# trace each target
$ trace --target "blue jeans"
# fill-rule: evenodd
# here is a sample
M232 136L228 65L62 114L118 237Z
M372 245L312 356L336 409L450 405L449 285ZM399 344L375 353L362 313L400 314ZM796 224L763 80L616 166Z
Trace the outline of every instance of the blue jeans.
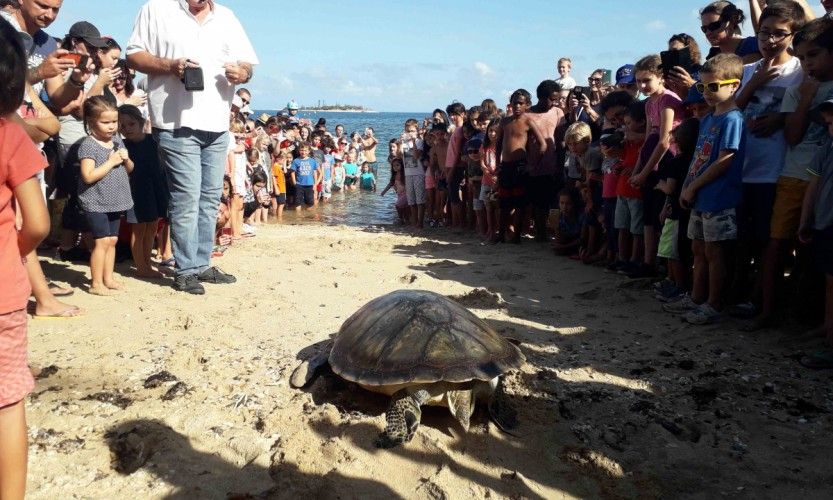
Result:
M216 226L216 219L220 201L229 136L228 132L209 132L184 128L172 130L154 129L154 136L158 144L163 164L166 170L170 194L169 214L173 255L176 262L176 275L199 274L208 268L213 249Z

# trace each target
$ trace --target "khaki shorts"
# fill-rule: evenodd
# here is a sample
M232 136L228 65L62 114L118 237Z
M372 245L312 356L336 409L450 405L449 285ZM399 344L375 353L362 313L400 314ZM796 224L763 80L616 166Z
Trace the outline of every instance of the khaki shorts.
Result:
M800 219L804 195L809 182L794 178L781 176L777 181L775 199L770 228L771 238L790 240L795 238L800 224Z
M702 241L709 243L724 241L736 240L738 236L736 210L733 208L715 212L702 212L695 210L691 211L687 233L688 239Z

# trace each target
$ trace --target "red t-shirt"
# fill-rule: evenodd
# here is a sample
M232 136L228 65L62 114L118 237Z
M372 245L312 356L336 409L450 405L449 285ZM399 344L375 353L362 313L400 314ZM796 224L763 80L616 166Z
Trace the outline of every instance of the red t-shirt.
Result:
M7 314L25 308L31 291L27 275L21 258L17 241L17 231L15 227L14 192L15 188L35 175L46 167L46 160L20 125L0 119L0 268L3 274L3 284L0 288L0 314Z
M622 162L623 171L619 176L616 191L617 196L634 199L642 199L642 194L641 189L632 187L629 182L633 169L637 163L642 145L642 142L626 141L622 158Z

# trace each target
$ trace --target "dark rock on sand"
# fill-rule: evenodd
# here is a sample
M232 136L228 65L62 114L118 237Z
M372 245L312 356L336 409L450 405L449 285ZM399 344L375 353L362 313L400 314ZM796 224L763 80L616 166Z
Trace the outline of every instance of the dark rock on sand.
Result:
M169 401L182 396L190 392L190 388L183 382L180 381L173 385L161 398L161 399L165 401Z
M145 389L149 389L156 388L168 382L178 381L178 378L169 372L164 370L163 370L148 377L144 382L143 386Z
M123 409L125 409L133 403L132 399L116 392L104 391L86 396L81 400L96 401L113 405Z

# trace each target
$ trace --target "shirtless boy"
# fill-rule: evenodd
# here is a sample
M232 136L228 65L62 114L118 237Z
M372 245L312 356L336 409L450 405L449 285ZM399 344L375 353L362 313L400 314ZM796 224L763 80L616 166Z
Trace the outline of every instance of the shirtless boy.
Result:
M444 210L446 203L447 183L446 176L446 158L449 145L449 139L447 131L447 125L443 122L433 124L430 132L434 137L434 143L429 153L429 168L435 173L437 185L437 192L435 198L435 203L433 207L428 207L429 213L429 217L437 221L444 220Z
M526 204L527 150L530 133L536 139L539 154L543 156L547 148L547 142L536 123L526 113L531 103L530 93L522 88L511 94L510 103L512 114L501 121L496 142L496 155L500 162L497 172L500 207L499 241L504 241L511 217L513 229L512 243L520 243L523 213Z

